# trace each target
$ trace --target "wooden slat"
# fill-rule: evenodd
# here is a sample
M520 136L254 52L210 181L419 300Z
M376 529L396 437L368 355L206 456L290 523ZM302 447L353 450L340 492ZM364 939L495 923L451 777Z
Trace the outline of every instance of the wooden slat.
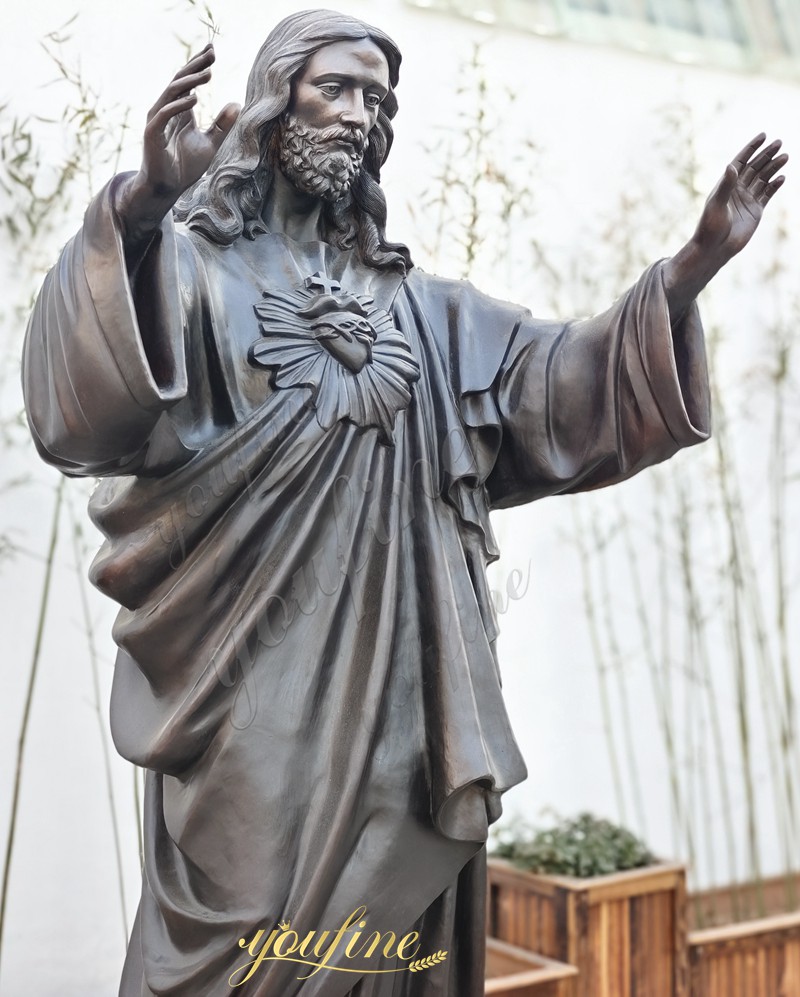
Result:
M648 953L651 949L651 940L649 930L649 923L644 916L643 906L644 902L642 897L631 898L628 910L630 945L630 997L649 997L647 975Z
M707 945L719 942L725 943L738 939L746 939L765 934L772 934L784 938L789 935L800 934L800 910L793 913L749 921L690 932L691 945Z
M781 980L783 989L782 993L789 995L800 994L800 945L796 944L791 944L782 949L781 953L784 957L783 962Z
M647 870L632 870L610 876L596 877L585 881L577 880L576 883L583 883L588 893L590 903L604 902L662 891L667 892L674 891L679 881L685 875L683 866L667 865L659 865Z
M676 886L674 902L672 906L673 916L673 949L675 956L673 971L673 989L674 997L689 997L690 992L689 969L688 922L688 900L685 875L680 877Z
M613 905L612 915L614 924L614 934L616 949L615 957L616 967L615 972L617 983L617 991L612 989L611 993L624 993L630 996L631 990L631 946L630 923L630 905L631 901L626 899L619 901Z

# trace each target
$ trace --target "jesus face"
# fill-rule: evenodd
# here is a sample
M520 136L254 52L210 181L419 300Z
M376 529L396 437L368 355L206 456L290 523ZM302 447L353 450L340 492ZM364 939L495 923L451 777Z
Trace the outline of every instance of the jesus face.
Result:
M338 200L348 189L361 164L370 132L377 122L380 104L389 91L389 66L381 49L368 38L354 41L346 40L323 47L313 55L293 82L290 104L281 126L279 146L279 163L283 173L298 189L330 201Z

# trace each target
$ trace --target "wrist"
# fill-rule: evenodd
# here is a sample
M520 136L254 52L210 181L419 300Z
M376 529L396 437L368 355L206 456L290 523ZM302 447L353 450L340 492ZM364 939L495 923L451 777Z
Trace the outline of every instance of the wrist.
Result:
M703 246L693 237L670 259L665 262L663 276L665 289L668 294L689 301L693 300L705 287L726 262L720 255Z
M171 192L162 187L158 187L149 182L143 174L139 172L128 177L118 186L114 202L114 207L122 224L125 242L131 246L147 241L159 227L164 218L172 210L181 192Z

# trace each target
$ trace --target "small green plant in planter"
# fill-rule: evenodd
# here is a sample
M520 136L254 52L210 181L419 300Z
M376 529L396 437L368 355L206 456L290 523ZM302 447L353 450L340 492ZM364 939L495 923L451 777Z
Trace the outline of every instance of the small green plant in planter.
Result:
M505 859L521 869L542 874L573 876L583 878L633 869L651 865L657 861L654 855L640 839L622 827L588 813L583 813L574 818L559 820L555 827L536 830L528 825L516 824L497 834L493 857Z

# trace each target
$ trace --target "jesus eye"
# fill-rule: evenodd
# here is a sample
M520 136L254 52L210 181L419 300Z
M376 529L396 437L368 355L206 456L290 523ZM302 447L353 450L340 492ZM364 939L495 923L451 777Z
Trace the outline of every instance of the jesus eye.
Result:
M367 93L364 97L364 103L369 107L376 108L380 106L381 102L381 98L379 94L375 93Z
M318 87L326 96L337 97L341 94L342 90L341 85L334 83L329 83L327 84L322 84Z

